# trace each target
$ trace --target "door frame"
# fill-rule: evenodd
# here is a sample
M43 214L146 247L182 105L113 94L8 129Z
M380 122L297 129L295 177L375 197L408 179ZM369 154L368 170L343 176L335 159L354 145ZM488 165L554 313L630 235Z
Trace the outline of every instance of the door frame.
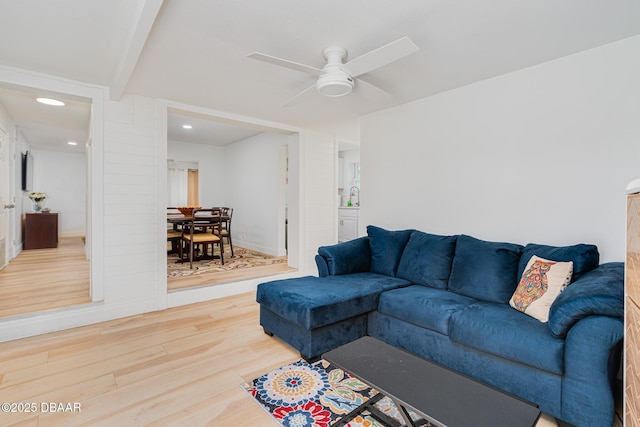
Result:
M14 223L15 211L15 190L13 187L14 180L12 180L14 168L12 162L14 149L13 148L12 139L0 122L0 159L4 158L4 166L0 172L4 175L0 182L4 182L0 187L0 216L2 219L0 222L0 241L4 238L4 243L0 249L0 270L4 269L10 260L14 257L13 252L14 243L12 223ZM13 205L13 209L5 207Z
M4 67L0 67L0 86L21 90L35 90L52 93L56 93L62 96L75 97L91 103L91 113L89 131L90 154L87 154L87 177L88 181L87 192L87 209L86 240L88 247L87 253L90 257L90 294L93 302L103 301L104 297L104 224L101 214L104 210L102 191L104 179L103 160L104 107L106 96L104 88L50 77L26 71ZM18 236L15 218L10 226L12 235ZM15 161L9 172L12 176L16 174Z

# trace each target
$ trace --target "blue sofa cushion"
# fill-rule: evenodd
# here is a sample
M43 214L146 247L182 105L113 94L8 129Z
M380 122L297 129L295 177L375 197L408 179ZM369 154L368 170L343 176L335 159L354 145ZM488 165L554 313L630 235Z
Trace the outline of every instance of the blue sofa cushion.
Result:
M563 358L564 354L564 340L555 337L551 334L547 325L512 308L508 305L488 302L478 302L455 312L451 317L449 336L452 340L471 348L549 372L561 375L564 370Z
M443 236L430 234L419 231L415 231L411 235L400 260L397 271L396 276L407 279L416 284L430 286L436 288L443 289L447 288L450 272L455 250L457 236Z
M449 321L452 314L458 310L476 302L478 300L444 290L427 287L419 285L415 285L384 292L381 296L378 307L378 312L445 335L449 335Z
M339 275L369 271L371 262L371 251L368 237L363 237L330 246L320 246L317 253L326 260L329 275ZM322 272L319 273L322 277Z
M369 225L367 231L370 240L371 256L371 264L370 271L376 273L382 274L390 276L395 276L398 265L404 249L413 231L409 230L389 231L375 226Z
M410 285L408 281L398 278L367 272L346 275L319 277L308 276L299 278L274 281L258 284L256 297L257 302L280 316L297 324L307 329L312 329L338 322L376 309L380 293L397 287Z
M623 318L624 314L624 264L620 262L604 263L594 270L586 274L566 288L556 299L550 308L548 325L552 333L558 337L564 337L572 326L582 318L592 315L598 315Z
M483 241L466 235L460 235L457 240L450 278L447 287L454 292L480 300L504 303L508 302L517 286L518 264L523 246L515 244Z
M572 282L575 282L579 277L595 268L599 265L599 253L596 245L580 244L564 247L550 246L530 243L526 245L521 256L518 268L518 283L528 262L533 255L549 260L560 262L564 262L573 261L573 269Z

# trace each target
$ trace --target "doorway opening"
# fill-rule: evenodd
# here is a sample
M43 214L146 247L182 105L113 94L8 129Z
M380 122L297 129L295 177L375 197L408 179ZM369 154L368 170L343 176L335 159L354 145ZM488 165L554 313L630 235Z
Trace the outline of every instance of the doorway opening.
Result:
M90 137L101 124L96 122L95 111L102 111L102 93L96 89L55 82L40 81L40 88L25 84L29 76L17 76L14 81L0 82L0 128L5 129L9 162L2 170L3 198L10 203L2 203L3 212L4 254L7 264L0 272L0 293L4 302L0 308L0 319L41 313L50 310L85 304L103 299L102 280L92 280L95 272L92 268L91 251L92 234L91 199L92 144L102 145L101 135L93 142ZM45 215L57 216L55 242L42 249L25 249L23 242L27 227L25 217L35 213L32 192L44 193L46 197L40 204ZM23 187L22 177L24 164L20 160L28 151L33 171L32 188ZM37 103L36 97L52 98L63 102L64 106L56 107ZM24 297L25 284L34 284L32 297ZM15 286L22 288L18 294L11 290ZM60 284L73 284L72 290ZM71 261L75 264L71 268L66 264Z
M166 249L173 254L167 256L167 291L172 292L189 288L235 282L297 271L296 258L288 257L289 241L292 237L289 227L289 192L294 191L289 184L289 145L298 143L298 133L292 130L276 128L228 118L223 118L207 112L196 112L182 108L167 108L167 158L173 162L198 163L199 189L196 206L232 208L231 227L231 241L223 238L224 252L224 266L220 260L207 260L190 267L190 263L182 263L175 251L175 245ZM167 207L172 207L170 188L174 185L167 170Z

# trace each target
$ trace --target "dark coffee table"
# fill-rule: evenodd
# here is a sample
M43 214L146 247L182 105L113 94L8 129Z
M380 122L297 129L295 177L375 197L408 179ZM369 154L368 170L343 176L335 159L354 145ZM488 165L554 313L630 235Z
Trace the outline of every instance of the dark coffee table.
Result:
M324 359L368 384L393 400L408 426L417 426L408 415L407 408L413 409L434 424L446 427L494 427L498 426L521 427L531 427L535 425L540 415L540 411L536 406L439 365L371 337L364 337L322 355Z

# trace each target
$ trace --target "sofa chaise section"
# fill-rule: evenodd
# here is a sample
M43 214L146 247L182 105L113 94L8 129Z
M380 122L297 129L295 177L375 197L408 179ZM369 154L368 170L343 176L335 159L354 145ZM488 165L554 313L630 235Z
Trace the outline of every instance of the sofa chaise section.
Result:
M366 335L366 315L377 308L379 295L384 291L411 284L407 280L368 272L319 278L311 276L269 282L260 284L257 289L257 301L260 305L260 322L267 333L274 334L298 350L305 359L312 359L327 351Z

